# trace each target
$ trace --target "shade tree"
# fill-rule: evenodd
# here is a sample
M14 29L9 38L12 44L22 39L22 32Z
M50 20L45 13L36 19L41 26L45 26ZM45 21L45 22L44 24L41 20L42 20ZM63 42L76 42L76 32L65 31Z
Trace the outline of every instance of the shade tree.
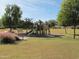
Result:
M9 27L10 29L11 32L12 30L12 28L17 28L17 26L22 14L22 12L19 6L15 5L7 5L5 9L5 12L2 18L3 19L3 23L5 27Z
M61 7L61 9L58 15L58 24L64 26L73 26L74 28L74 36L73 36L75 40L75 33L76 35L75 31L76 27L79 23L79 0L63 0Z

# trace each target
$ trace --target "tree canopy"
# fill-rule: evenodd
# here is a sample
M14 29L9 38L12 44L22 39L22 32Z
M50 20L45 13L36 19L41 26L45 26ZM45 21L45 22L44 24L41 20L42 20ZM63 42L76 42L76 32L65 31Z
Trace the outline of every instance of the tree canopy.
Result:
M63 0L61 7L61 9L58 15L58 24L61 25L66 25L67 26L74 25L74 21L76 25L78 25L79 19L79 0Z
M6 9L5 7L5 12L2 18L3 19L3 23L5 27L13 27L14 28L15 27L16 28L21 17L22 13L22 12L19 6L15 5L7 5Z

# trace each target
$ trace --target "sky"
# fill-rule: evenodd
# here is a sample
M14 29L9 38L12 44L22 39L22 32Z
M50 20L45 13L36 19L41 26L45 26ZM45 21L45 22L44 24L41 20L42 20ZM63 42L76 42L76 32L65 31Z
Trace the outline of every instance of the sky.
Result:
M23 20L25 18L31 18L35 20L35 21L40 19L41 20L46 21L51 19L56 20L57 18L58 12L59 12L62 0L0 0L0 17L5 13L5 9L6 5L10 4L14 4L18 5L21 9L23 13L22 16Z

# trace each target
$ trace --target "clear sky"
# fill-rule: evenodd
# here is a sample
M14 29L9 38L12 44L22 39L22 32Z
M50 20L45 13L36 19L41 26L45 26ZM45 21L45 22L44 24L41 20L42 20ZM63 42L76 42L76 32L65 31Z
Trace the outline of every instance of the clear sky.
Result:
M6 11L4 11L7 4L15 4L19 6L20 6L20 7L23 12L22 18L28 18L26 17L30 18L34 18L32 19L36 20L40 19L46 21L44 20L56 19L57 17L57 15L60 9L60 7L62 0L0 0L0 18L4 13Z

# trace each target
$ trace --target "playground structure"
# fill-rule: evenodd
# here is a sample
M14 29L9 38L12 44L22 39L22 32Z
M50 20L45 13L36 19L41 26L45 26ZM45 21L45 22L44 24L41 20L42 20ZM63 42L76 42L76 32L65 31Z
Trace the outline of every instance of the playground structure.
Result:
M30 28L28 32L25 33L25 35L23 32L22 36L24 34L26 37L26 35L29 36L45 36L50 35L50 27L49 23L45 22L45 23L40 20L37 22L33 23L32 27Z
M36 23L33 25L32 34L33 32L33 34L42 36L45 35L49 35L50 33L50 25L48 23L44 23L40 21Z

